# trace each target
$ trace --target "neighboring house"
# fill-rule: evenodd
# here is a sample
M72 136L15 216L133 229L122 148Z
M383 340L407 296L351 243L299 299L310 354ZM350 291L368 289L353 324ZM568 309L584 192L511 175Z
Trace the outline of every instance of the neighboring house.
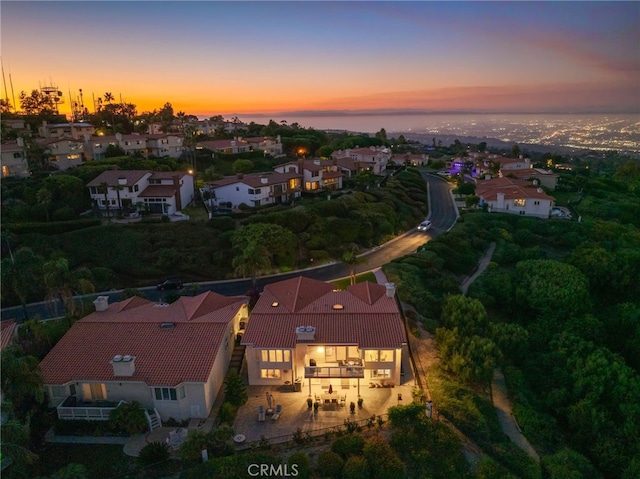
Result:
M17 340L18 330L18 326L16 322L12 319L0 321L0 352L12 344Z
M359 148L334 151L331 156L336 159L350 159L369 164L374 174L382 174L385 170L392 157L392 153L390 149L386 147L369 147L367 148Z
M476 187L476 194L480 199L480 206L487 205L490 212L500 212L545 218L549 217L551 210L554 205L554 198L548 195L539 187L533 185L525 180L502 177L477 182Z
M95 133L95 128L93 125L86 123L72 123L50 124L49 125L45 120L42 125L38 129L39 136L43 138L61 138L63 137L72 138L76 140L83 140L87 135L89 137Z
M253 151L259 150L263 151L267 154L275 157L283 155L283 147L280 135L275 138L271 137L253 137L244 139L249 145Z
M84 143L80 140L76 140L69 138L50 138L48 139L36 139L37 143L47 149L50 163L62 171L81 165L85 161L84 148Z
M144 135L115 133L115 135L107 135L101 136L85 137L85 151L88 158L95 160L100 160L105 158L105 154L109 146L118 146L123 149L126 155L134 155L136 152L146 157L148 156L147 143L147 137Z
M107 170L86 185L89 189L91 198L95 206L102 211L122 211L129 213L135 210L139 206L154 214L174 215L193 201L195 192L193 176L183 172L155 172L140 170Z
M493 162L499 164L501 170L516 170L529 169L533 167L529 158L525 158L521 155L518 159L513 158L499 157L494 155L490 158Z
M2 177L28 177L30 174L24 145L24 141L21 137L16 140L4 142L0 145L1 163L1 167Z
M280 203L288 203L301 196L302 182L302 175L295 172L280 173L276 172L267 172L254 174L239 174L234 177L229 177L209 183L206 188L211 193L213 204L219 206L224 203L230 203L232 208L237 208L241 203L252 207Z
M232 154L242 153L251 151L251 145L246 141L238 137L232 140L214 140L199 142L195 145L198 150L205 149L211 150L215 153Z
M429 160L429 156L425 154L396 153L392 155L391 161L395 164L400 166L405 165L418 166L427 165Z
M170 133L166 134L161 134L147 135L147 148L148 154L160 157L168 156L174 158L178 158L182 155L183 149L183 140L182 136L175 134Z
M337 164L337 160L330 160L310 159L308 160L300 160L280 165L274 168L275 171L280 173L291 172L302 174L303 178L302 183L305 192L317 192L331 190L341 189L343 175L339 169Z
M226 375L234 347L235 337L247 321L247 297L226 297L210 291L193 297L182 296L173 304L157 303L138 297L134 297L109 305L107 296L100 296L94 301L96 311L75 323L42 361L40 365L51 408L57 407L58 418L106 420L110 411L121 401L139 401L146 410L156 410L164 421L172 418L178 421L207 417Z
M350 158L343 158L345 157L335 159L338 170L344 174L345 176L350 178L353 177L362 171L373 171L372 164L370 163L364 162Z
M531 168L527 169L515 169L500 170L499 175L502 177L511 177L531 181L533 182L534 186L543 186L551 191L555 190L558 180L559 175L551 171L538 168Z
M350 286L346 291L339 291L331 284L303 277L268 284L253 309L241 343L247 346L246 355L249 385L276 385L300 383L311 392L312 387L336 387L349 388L384 381L400 384L402 354L406 354L406 333L395 297L395 286L391 283L384 285L365 282Z

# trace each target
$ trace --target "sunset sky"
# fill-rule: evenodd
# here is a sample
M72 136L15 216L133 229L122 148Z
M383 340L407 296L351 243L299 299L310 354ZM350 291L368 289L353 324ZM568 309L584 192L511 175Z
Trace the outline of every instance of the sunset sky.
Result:
M93 112L92 96L99 97L107 91L137 105L138 112L159 108L169 100L176 111L199 115L268 113L337 110L395 110L525 112L640 112L640 2L269 2L131 2L15 2L1 1L1 55L9 94L2 84L2 97L12 97L9 81L10 73L16 101L20 93L54 82L67 99L61 112L68 112L68 94L83 89L85 105Z

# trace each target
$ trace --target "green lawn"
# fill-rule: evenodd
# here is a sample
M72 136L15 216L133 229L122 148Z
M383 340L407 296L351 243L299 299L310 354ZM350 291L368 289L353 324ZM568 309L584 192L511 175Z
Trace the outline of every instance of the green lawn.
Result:
M366 272L356 276L356 281L357 283L361 282L368 281L375 283L377 282L375 276L372 272ZM343 278L339 280L333 281L331 283L336 286L336 289L345 290L350 284L350 279L349 277Z
M203 205L197 204L199 205L192 205L187 207L183 209L183 213L189 215L191 221L207 221L209 220L207 212Z

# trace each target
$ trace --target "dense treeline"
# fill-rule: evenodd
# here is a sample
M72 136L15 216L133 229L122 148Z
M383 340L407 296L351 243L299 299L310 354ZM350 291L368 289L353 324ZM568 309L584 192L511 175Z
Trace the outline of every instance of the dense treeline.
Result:
M319 197L300 200L294 208L283 206L278 210L271 208L242 220L229 217L215 217L207 222L141 222L127 225L105 224L57 234L30 232L17 235L6 231L4 245L10 244L13 253L22 249L33 254L25 255L31 263L44 261L61 253L68 260L71 270L82 267L92 272L96 291L153 284L164 276L179 275L186 281L221 279L253 275L234 258L247 248L245 243L265 239L255 227L260 224L279 225L281 229L269 228L273 237L270 260L253 274L306 266L330 259L341 259L343 253L354 248L367 248L381 243L399 233L415 226L426 214L426 187L418 171L406 170L389 179L383 187L337 194L329 200ZM31 279L32 284L25 298L26 303L41 300L47 293L45 282ZM3 287L3 305L17 304L21 302L12 287ZM9 252L3 251L3 261L10 261ZM3 274L3 286L13 279Z
M582 222L544 220L478 212L465 213L452 231L427 243L417 254L398 259L384 268L390 280L397 282L400 298L413 304L428 319L426 326L436 333L441 364L431 372L429 388L441 412L481 446L498 462L483 465L494 472L503 466L519 477L539 477L526 456L514 461L519 451L508 451L485 389L495 365L503 365L518 422L541 456L542 476L554 479L568 477L607 477L627 479L640 476L640 373L640 232L627 213L640 203L635 163L626 161L613 168L614 179L579 171L562 178L560 196L582 218ZM470 286L468 299L459 295L459 279L470 274L491 241L497 245L488 269Z

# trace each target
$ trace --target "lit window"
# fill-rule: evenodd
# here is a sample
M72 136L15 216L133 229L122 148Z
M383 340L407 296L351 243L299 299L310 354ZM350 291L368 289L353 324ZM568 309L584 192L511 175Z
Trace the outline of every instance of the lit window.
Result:
M278 379L281 377L281 370L277 369L261 369L261 378Z
M514 199L514 206L518 206L523 207L526 205L526 200L524 199Z

